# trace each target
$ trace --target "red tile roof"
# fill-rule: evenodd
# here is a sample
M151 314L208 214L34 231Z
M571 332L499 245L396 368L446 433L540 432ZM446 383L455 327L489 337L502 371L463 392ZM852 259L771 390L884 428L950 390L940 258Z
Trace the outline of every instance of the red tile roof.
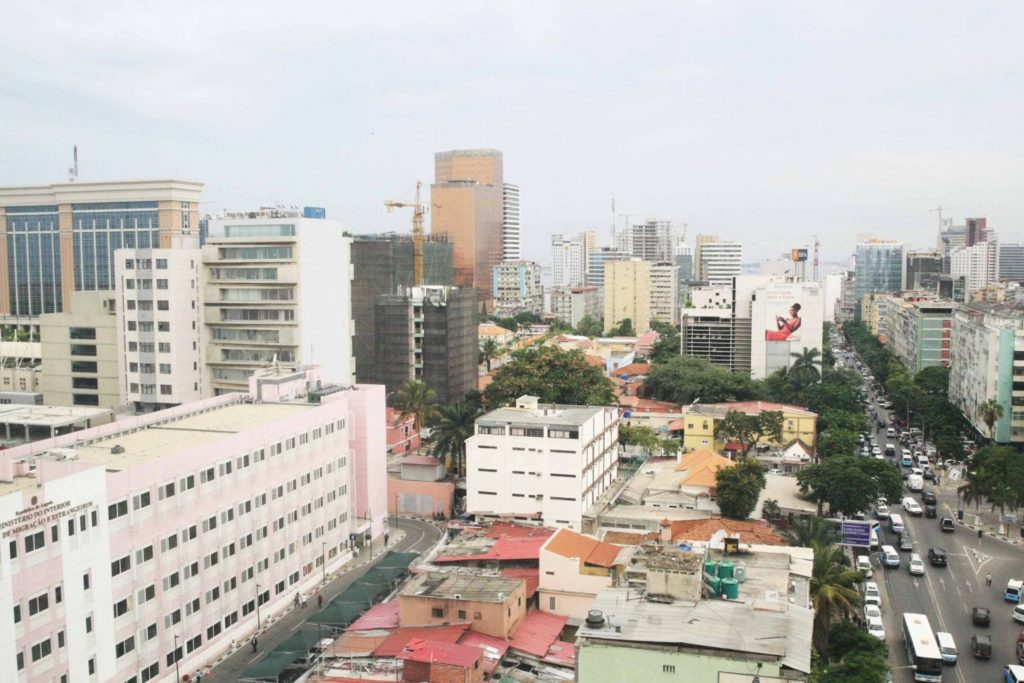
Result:
M398 658L427 663L439 663L467 668L473 667L482 658L483 654L479 648L467 645L462 645L455 643L415 639L408 642L402 652L398 653Z
M591 366L604 368L606 364L605 360L600 357L587 354L584 357L586 362Z
M525 619L512 634L509 640L510 648L522 651L540 658L546 656L552 644L556 642L567 621L567 617L556 615L535 610L528 613Z
M526 596L529 600L537 591L539 584L539 568L521 567L506 567L501 569L500 574L505 577L521 579L525 581Z
M500 538L485 552L477 554L440 556L434 560L438 563L477 561L505 561L538 560L540 549L546 541L547 537L534 537L530 538Z
M578 558L581 565L587 564L605 567L613 567L621 547L602 542L594 538L564 528L558 530L548 541L543 549L567 558Z
M714 534L720 530L739 534L741 542L771 545L785 545L784 538L774 533L764 520L735 520L719 517L712 517L703 519L673 521L669 523L672 541L682 540L691 541L709 541Z
M495 522L486 529L485 535L490 538L519 538L542 537L546 539L554 533L553 529L543 527L517 524L509 522Z
M624 375L631 376L648 374L652 366L650 363L632 363L619 368L612 373L617 377L620 377Z
M393 629L399 627L399 605L397 601L393 601L374 605L358 619L349 626L347 630Z
M680 413L682 409L681 405L670 402L660 401L651 399L639 398L635 396L624 396L619 399L620 406L627 407L629 412L634 413Z
M453 624L455 625L433 626L401 627L393 630L389 636L372 652L374 657L395 657L404 650L406 644L412 640L419 639L441 642L453 643L457 642L469 627L469 624Z

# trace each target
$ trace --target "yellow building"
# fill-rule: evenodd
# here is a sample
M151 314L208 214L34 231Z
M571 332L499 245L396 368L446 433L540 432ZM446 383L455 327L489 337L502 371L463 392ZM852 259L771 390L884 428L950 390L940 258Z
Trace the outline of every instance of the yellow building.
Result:
M642 334L648 330L650 325L650 263L639 259L632 259L621 261L607 261L604 266L604 326L606 331L610 330L626 319L630 319L637 334Z
M782 438L781 442L769 441L762 441L774 447L781 447L798 439L812 448L815 446L817 414L797 406L760 401L711 404L695 404L684 409L683 451L712 450L716 451L737 450L724 440L716 438L714 434L716 426L731 411L737 411L752 415L757 415L764 411L779 411L783 413Z

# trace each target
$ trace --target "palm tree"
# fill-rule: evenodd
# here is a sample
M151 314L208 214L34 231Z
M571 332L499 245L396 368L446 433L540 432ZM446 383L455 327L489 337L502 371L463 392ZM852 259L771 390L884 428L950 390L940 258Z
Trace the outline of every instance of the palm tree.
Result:
M995 436L993 430L995 423L1004 416L1004 411L1003 406L994 399L989 399L979 405L977 411L979 416L986 425L988 429L990 440L994 440Z
M788 529L782 531L782 535L790 545L803 547L826 546L836 543L839 539L834 526L824 517L814 515L810 516L797 518Z
M476 407L460 400L440 407L432 424L432 455L445 459L446 469L458 476L464 469L466 449L465 441L475 433L475 420L482 412Z
M762 505L762 516L769 520L778 519L781 513L781 509L777 500L768 498L764 502Z
M486 366L486 370L489 374L491 370L491 361L499 357L500 355L500 348L497 342L492 338L487 338L480 348L479 354L481 362L483 362Z
M415 380L408 380L400 387L396 395L395 405L403 418L414 414L414 427L418 434L431 419L436 411L436 396L435 391L421 381Z
M806 348L801 352L795 352L791 354L794 359L789 371L796 378L806 378L810 384L817 381L821 378L821 372L820 368L822 361L819 349L815 348Z
M814 557L810 593L815 614L814 638L819 653L825 656L827 649L827 632L830 625L836 617L843 617L853 613L862 600L856 585L864 577L857 569L849 567L842 545L823 545L814 543Z

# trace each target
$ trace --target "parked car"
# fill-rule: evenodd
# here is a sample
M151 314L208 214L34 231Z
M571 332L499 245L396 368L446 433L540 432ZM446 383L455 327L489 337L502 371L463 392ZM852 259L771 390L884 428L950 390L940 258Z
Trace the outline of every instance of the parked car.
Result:
M911 557L908 567L909 573L916 576L923 576L925 572L924 568L924 564L921 558L918 554L914 553Z
M877 582L870 581L865 583L865 588L864 601L865 605L876 605L880 606L881 601L879 588Z
M910 497L906 497L902 502L902 506L911 516L920 516L923 514L923 510L916 500Z
M868 578L872 576L873 569L871 564L870 559L866 554L857 556L856 564L857 568L863 575L863 576Z
M868 633L883 641L885 640L885 630L881 617L867 618L867 629Z
M981 626L988 627L990 623L990 609L975 606L972 610L972 623L976 626ZM1024 621L1024 613L1021 614L1022 618L1018 621ZM1017 616L1015 613L1014 617L1016 620Z
M982 635L974 634L971 639L971 646L973 654L977 658L987 659L991 657L992 652L991 637L983 634Z
M948 516L944 516L940 521L940 527L943 532L955 532L955 523L953 519Z
M1014 608L1012 614L1013 620L1019 623L1024 623L1024 605L1017 604Z
M889 509L887 504L883 503L879 503L876 507L876 517L879 519L887 519L889 516Z
M873 618L881 618L882 616L880 607L877 605L864 605L864 614L866 619Z
M947 564L947 555L945 550L941 548L929 548L928 553L929 562L934 566L945 567Z

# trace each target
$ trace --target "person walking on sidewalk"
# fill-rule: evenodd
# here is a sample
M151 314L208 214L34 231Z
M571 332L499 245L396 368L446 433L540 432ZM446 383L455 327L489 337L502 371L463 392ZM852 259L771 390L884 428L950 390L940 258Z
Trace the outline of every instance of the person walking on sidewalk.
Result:
M318 609L322 607L323 599L322 595L318 590L317 595L317 603Z
M991 587L992 583L992 577L991 573L987 573L986 576L986 585Z
M251 644L252 652L255 653L257 652L257 648L258 642L256 636L253 636L251 640Z

